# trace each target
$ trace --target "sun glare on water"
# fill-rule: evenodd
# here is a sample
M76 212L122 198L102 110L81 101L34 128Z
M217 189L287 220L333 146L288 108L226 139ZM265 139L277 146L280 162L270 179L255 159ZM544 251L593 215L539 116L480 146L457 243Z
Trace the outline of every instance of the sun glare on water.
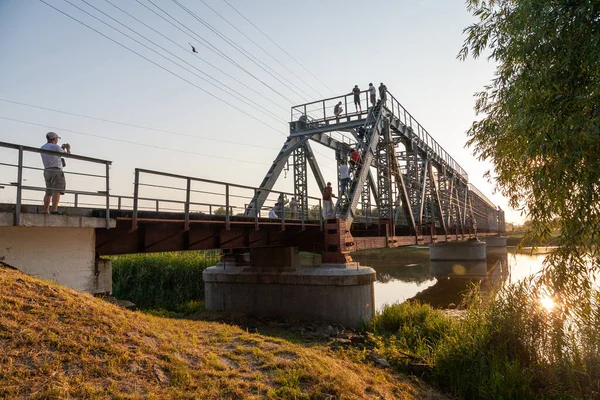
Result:
M540 300L539 300L542 307L548 311L552 311L553 310L555 306L555 302L554 301L551 297L547 296L540 298Z

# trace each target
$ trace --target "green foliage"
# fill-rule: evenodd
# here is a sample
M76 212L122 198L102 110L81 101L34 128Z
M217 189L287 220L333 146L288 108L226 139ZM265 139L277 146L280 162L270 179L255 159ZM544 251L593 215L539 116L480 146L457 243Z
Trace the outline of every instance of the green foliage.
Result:
M202 301L204 297L204 283L202 279L202 273L207 266L215 265L220 259L220 251L191 251L187 252L155 253L116 256L112 258L113 268L113 293L117 298L130 300L141 308L163 309L180 313L185 313L187 309L197 308L197 301Z
M560 232L559 243L564 249L560 256L548 259L552 265L563 264L575 253L590 252L596 261L600 238L600 202L598 185L600 181L600 24L600 1L543 0L500 0L492 1L468 0L468 9L480 20L466 29L467 38L459 56L464 59L471 54L476 58L485 53L498 65L495 79L477 96L476 109L484 118L473 123L469 133L469 144L480 159L490 160L494 167L494 177L500 190L508 197L513 208L525 207L532 221L530 237L545 239L556 229ZM577 263L568 267L570 275L586 276L590 267L597 271L599 264L595 261L590 264ZM559 291L569 285L569 279L561 274L552 274L547 276Z
M458 398L475 399L566 399L599 399L600 394L600 334L596 328L600 320L600 297L596 297L579 329L574 329L573 320L564 319L559 301L551 311L541 305L539 299L548 295L532 279L503 289L492 301L482 298L477 289L473 290L465 303L466 308L464 319L452 320L428 306L415 303L396 304L385 307L368 328L371 345L375 347L375 352L386 359L400 371L411 371L411 362L425 363L432 368L423 376Z

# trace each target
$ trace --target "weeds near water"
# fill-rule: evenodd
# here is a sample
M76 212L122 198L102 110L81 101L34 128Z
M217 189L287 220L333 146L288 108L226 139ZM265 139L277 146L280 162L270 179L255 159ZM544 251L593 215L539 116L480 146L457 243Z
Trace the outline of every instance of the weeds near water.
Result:
M143 309L162 309L175 312L187 312L189 308L197 309L204 298L204 284L201 273L208 267L217 263L220 259L220 251L195 251L189 252L154 253L118 256L112 257L113 271L113 293L117 298L130 300Z
M552 303L543 301L547 295L532 279L502 289L492 301L486 300L476 287L466 299L465 320L452 320L440 311L417 303L397 304L385 307L368 328L375 351L385 358L398 370L411 372L411 362L418 360L431 367L423 376L458 398L477 399L600 399L600 334L597 328L600 322L600 295L598 291L589 291L577 314L581 317L583 309L587 317L575 319L556 298Z

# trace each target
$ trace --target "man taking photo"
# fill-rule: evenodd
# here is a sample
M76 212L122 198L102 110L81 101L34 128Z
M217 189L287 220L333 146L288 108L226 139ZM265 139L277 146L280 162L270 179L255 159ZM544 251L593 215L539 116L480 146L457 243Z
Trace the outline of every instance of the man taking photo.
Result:
M66 187L66 181L62 169L64 165L64 161L60 155L55 155L40 153L44 167L44 175L46 186L46 193L44 197L44 213L59 215L58 209L61 193L63 193ZM44 150L60 153L66 153L70 154L70 145L67 143L61 146L57 145L60 138L55 132L48 132L46 135L47 143L40 147ZM50 212L50 202L52 202L52 209Z

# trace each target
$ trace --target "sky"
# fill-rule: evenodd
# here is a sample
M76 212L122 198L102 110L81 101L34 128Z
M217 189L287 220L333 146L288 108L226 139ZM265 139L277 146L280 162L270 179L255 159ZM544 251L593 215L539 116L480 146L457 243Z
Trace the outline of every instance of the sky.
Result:
M460 61L455 58L464 41L463 29L475 21L461 0L385 0L374 3L344 0L290 2L267 0L0 0L0 141L39 147L45 142L45 132L53 130L72 146L73 153L111 161L111 193L132 196L134 167L258 187L289 134L290 106L349 93L355 84L364 90L371 83L385 82L388 89L450 155L469 173L469 181L506 212L507 222L523 222L520 212L509 209L506 201L483 176L491 164L477 160L465 145L470 124L476 119L473 95L492 79L495 67L485 59ZM313 145L325 179L334 180L336 172L333 151ZM102 180L76 176L68 178L71 190L79 185L87 190L102 190ZM278 179L277 190L292 191L293 179L291 171ZM103 166L91 167L69 161L68 168L101 174ZM14 170L0 165L0 184L13 180ZM39 170L27 171L28 183L42 185ZM28 155L25 162L40 168L39 155ZM16 161L15 152L3 150L0 158ZM0 200L14 195L10 189L0 190ZM64 13L90 26L94 31L63 14ZM121 34L100 21L104 21L121 30Z

